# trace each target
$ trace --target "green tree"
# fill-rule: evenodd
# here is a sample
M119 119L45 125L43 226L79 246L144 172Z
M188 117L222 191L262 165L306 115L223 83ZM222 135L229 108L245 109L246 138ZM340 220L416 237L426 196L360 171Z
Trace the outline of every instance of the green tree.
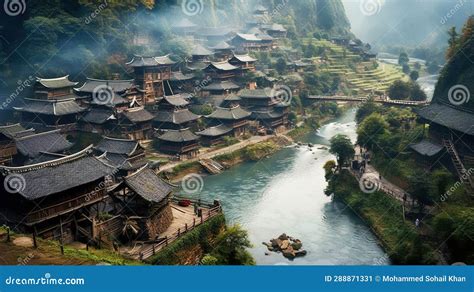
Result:
M286 59L280 58L276 61L275 68L280 75L283 75L287 69L287 64L285 60Z
M216 247L211 255L216 258L219 265L255 265L255 261L248 251L245 249L252 247L250 240L248 239L248 235L247 231L243 230L239 225L235 225L228 228L216 238Z
M419 77L419 72L415 70L410 73L410 78L412 81L416 81Z
M408 177L408 191L418 203L420 206L420 211L427 205L432 205L433 201L432 197L434 188L430 176L422 171L417 171Z
M382 116L378 113L373 113L365 119L362 122L359 126L357 130L358 137L357 144L366 147L371 150L375 150L378 143L380 143L380 138L385 135L388 131L389 125Z
M409 58L407 53L403 52L399 54L398 64L403 66L404 65L405 65L409 63Z
M410 72L410 66L407 64L403 64L402 66L402 70L405 74L409 74Z
M357 123L360 123L361 122L367 117L373 113L378 111L379 109L379 107L373 100L369 100L361 105L358 109L356 113L356 119Z
M355 152L354 150L354 146L351 141L346 135L338 134L330 139L330 153L336 156L338 167L340 168L354 157Z
M395 80L389 88L388 93L390 97L390 98L395 99L405 100L409 98L410 96L411 89L410 84L401 80Z

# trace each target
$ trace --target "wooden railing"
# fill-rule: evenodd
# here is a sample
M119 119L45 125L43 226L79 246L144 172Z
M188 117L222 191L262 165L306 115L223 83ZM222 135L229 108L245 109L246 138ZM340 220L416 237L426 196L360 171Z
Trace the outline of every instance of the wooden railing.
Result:
M31 212L27 215L26 220L26 224L31 224L49 219L69 212L70 211L80 208L84 206L89 205L101 200L107 196L107 192L103 189L100 189L80 196L73 199L50 206L44 208L36 211Z
M181 228L180 228L174 233L170 236L168 236L161 238L142 247L139 254L139 259L142 260L146 259L154 255L158 252L165 248L174 241L201 225L212 218L222 213L222 208L220 204L214 207L203 212L200 218L193 220L192 224L186 224Z

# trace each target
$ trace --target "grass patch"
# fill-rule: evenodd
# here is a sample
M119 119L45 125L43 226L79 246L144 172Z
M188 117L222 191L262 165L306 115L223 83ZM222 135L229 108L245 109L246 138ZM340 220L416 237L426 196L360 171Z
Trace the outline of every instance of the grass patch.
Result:
M224 215L219 215L212 218L208 221L194 229L172 243L167 247L159 252L155 255L146 260L147 263L155 265L176 265L180 264L180 260L179 253L184 251L187 249L193 249L197 245L199 245L203 253L209 253L212 249L210 241L220 233L225 226L225 219Z

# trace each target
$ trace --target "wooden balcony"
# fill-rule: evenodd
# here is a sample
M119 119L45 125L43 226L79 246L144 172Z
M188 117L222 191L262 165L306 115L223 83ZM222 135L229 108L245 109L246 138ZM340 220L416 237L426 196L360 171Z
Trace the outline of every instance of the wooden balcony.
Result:
M107 197L107 192L105 188L101 188L101 189L82 195L70 200L66 201L50 206L48 206L38 210L34 210L27 215L25 224L29 225L33 225L40 222L74 211L86 206L91 205L102 200Z

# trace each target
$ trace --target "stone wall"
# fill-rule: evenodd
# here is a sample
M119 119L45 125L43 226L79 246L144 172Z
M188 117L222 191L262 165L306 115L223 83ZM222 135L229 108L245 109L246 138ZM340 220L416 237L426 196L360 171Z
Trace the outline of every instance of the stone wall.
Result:
M171 206L172 205L168 204L159 212L158 212L153 216L146 221L147 231L148 229L148 235L149 239L154 239L162 233L167 230L167 229L171 224L173 220L173 215L172 211Z

